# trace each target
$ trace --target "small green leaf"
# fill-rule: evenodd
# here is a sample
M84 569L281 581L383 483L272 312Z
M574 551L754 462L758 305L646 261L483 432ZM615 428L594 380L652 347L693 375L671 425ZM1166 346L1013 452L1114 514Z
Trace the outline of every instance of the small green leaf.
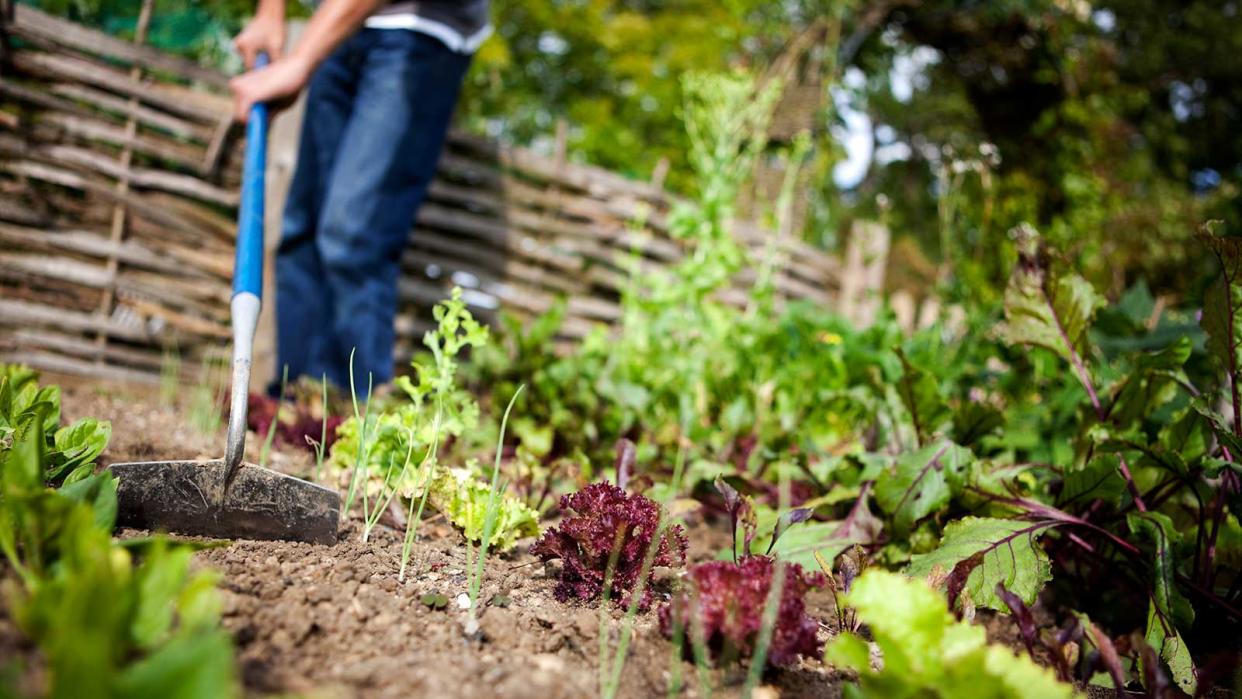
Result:
M1001 412L991 405L978 401L966 401L954 411L952 417L952 436L955 443L965 446L972 446L984 437L994 432L1004 424L1004 418Z
M216 627L219 622L222 606L222 601L216 588L220 577L216 571L205 571L193 575L180 591L176 604L178 627L183 630L208 630Z
M37 402L27 407L18 418L14 426L15 430L11 447L0 452L0 484L4 484L4 491L10 493L18 492L32 493L43 489L43 477L42 470L46 453L45 430L46 418L56 407L47 402Z
M838 636L825 650L825 661L838 667L853 669L860 672L871 670L869 649L867 643L860 638L852 634L845 633Z
M856 482L860 483L879 479L890 464L891 458L883 454L866 452L848 456L848 461L857 462L860 469Z
M1137 371L1176 371L1182 369L1186 362L1190 357L1193 350L1193 343L1189 337L1184 336L1178 338L1164 348L1153 352L1143 352L1137 355L1135 362Z
M147 553L135 574L139 589L138 604L131 627L134 640L139 647L152 648L164 640L172 627L177 598L186 580L189 564L193 552L190 548L169 545L165 542L160 542Z
M59 494L72 501L89 503L94 513L95 523L98 528L111 532L115 524L118 506L117 497L117 479L109 472L105 471L68 484L57 490Z
M947 525L940 546L930 553L913 556L906 573L912 577L925 578L938 568L944 573L952 575L966 573L965 589L977 605L1004 612L1009 608L995 592L998 583L1021 598L1026 604L1031 605L1046 582L1052 578L1049 559L1038 540L1052 524L1047 523L976 517L967 517Z
M1065 474L1063 486L1057 502L1062 506L1075 503L1081 506L1095 500L1102 500L1113 503L1125 493L1125 482L1119 471L1119 461L1116 455L1106 454L1095 457L1082 469L1069 471Z
M1032 251L1023 255L1012 276L1004 297L1005 322L1000 329L1001 337L1010 345L1031 345L1048 349L1068 361L1086 354L1087 334L1096 311L1105 304L1088 281L1079 276L1071 274L1056 276L1049 271L1037 252Z
M892 519L895 533L901 535L911 530L918 521L946 506L952 497L961 491L974 460L970 451L948 441L940 441L899 457L886 473L875 481L875 494L877 503Z
M1144 327L1156 310L1156 302L1145 280L1140 280L1122 294L1115 306L1115 311L1130 322L1136 328Z
M1192 343L1189 337L1181 337L1163 349L1155 352L1142 352L1135 357L1133 369L1121 384L1110 411L1111 421L1121 425L1127 425L1152 415L1180 394L1177 384L1177 380L1184 380L1182 368L1192 352Z
M1231 374L1235 374L1239 367L1238 340L1242 315L1240 314L1239 291L1230 284L1226 277L1222 276L1207 291L1205 295L1200 323L1207 336L1206 347L1210 355L1218 361L1223 369Z
M126 668L118 679L115 696L138 697L159 697L169 699L212 699L236 695L236 669L229 635L221 629L209 632L176 637Z
M1239 475L1242 475L1242 464L1218 458L1206 458L1200 463L1203 467L1203 475L1207 478L1218 478L1222 471L1229 470Z
M39 389L35 392L31 403L46 403L51 406L50 410L45 414L44 419L43 429L46 434L53 434L59 426L61 406L61 392L59 386L48 386ZM29 385L33 387L34 383Z
M429 608L435 610L441 610L447 608L449 601L446 595L438 593L425 593L420 598L420 603Z
M1179 632L1158 613L1155 602L1149 602L1145 640L1167 665L1173 680L1182 691L1191 696L1195 696L1197 688L1197 675L1189 650ZM1140 677L1145 677L1145 673L1140 673ZM1141 666L1141 656L1139 660Z
M940 382L930 373L911 364L904 352L898 348L897 354L904 370L896 386L898 395L909 413L920 444L926 444L948 415L948 408L940 392Z
M755 419L749 401L745 395L738 395L722 411L719 419L721 427L731 433L738 433L744 430L749 425L754 425Z
M1193 404L1178 413L1176 417L1163 426L1158 435L1158 442L1163 451L1181 454L1186 461L1194 461L1208 455L1210 443L1210 429L1201 415L1193 409Z
M772 554L785 561L796 563L808 570L816 570L815 552L830 552L832 557L855 542L845 539L834 540L833 536L842 524L835 522L806 522L791 528L780 536L772 549ZM765 534L756 538L753 544L753 550L759 554L767 550L770 534ZM760 531L772 531L765 521Z
M640 414L645 411L651 399L651 392L641 385L629 382L618 382L613 387L613 392L618 401L628 408Z
M924 582L874 568L862 573L843 600L869 628L882 660L880 669L874 668L868 645L851 633L840 634L826 649L825 660L859 673L859 682L852 694L870 699L894 697L1013 697L1021 699L1069 699L1074 696L1073 686L1057 681L1051 670L1004 646L989 644L984 628L955 620L946 606L944 598Z
M45 478L51 481L69 474L79 467L91 465L106 447L111 435L111 422L86 418L60 429L55 433L54 446L62 461L59 466L45 474Z
M0 365L0 381L7 383L15 393L31 383L37 382L38 378L38 372L25 365L4 363Z
M513 421L512 429L522 447L534 456L541 458L545 457L551 452L555 434L552 425L540 425L527 416Z
M1152 599L1158 613L1169 625L1187 628L1194 622L1193 608L1176 586L1176 563L1174 559L1174 549L1180 541L1181 535L1171 518L1160 512L1130 513L1126 520L1131 532L1149 544L1152 558Z
M1221 445L1229 450L1237 459L1242 453L1242 436L1235 434L1225 417L1214 410L1201 400L1193 404L1196 411L1202 416L1211 432L1216 436Z

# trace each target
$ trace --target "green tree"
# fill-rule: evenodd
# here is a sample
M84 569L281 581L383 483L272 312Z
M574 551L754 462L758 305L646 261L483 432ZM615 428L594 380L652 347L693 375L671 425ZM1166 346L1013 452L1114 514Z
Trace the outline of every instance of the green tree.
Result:
M1237 192L1242 170L1242 146L1232 125L1242 111L1242 63L1222 58L1242 51L1242 17L1235 3L1134 0L1020 0L987 3L936 1L891 4L880 29L867 38L853 63L869 77L852 99L870 115L881 152L905 154L903 158L874 161L857 190L850 214L879 215L878 197L896 231L915 236L972 288L996 289L1013 255L995 255L995 250L1010 250L1006 232L1023 220L1039 226L1056 245L1078 259L1089 278L1116 293L1137 277L1146 277L1158 291L1180 285L1190 265L1201 265L1204 251L1190 239L1206 217L1238 218Z
M682 75L692 71L724 71L732 68L764 65L797 29L826 14L837 14L847 2L828 0L799 0L787 4L755 0L667 0L495 0L493 14L497 28L495 38L480 50L470 77L463 112L468 123L476 129L520 143L533 143L549 151L557 119L565 119L569 127L568 144L572 158L607 167L637 178L648 178L661 157L670 160L673 186L685 185L687 171L684 155L688 149L680 119Z

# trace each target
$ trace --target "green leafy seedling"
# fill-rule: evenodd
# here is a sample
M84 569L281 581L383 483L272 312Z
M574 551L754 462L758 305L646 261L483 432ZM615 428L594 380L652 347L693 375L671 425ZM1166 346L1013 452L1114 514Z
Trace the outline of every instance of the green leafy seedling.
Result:
M449 605L449 598L442 593L424 593L420 598L420 603L429 608L435 610L443 610Z
M314 479L318 482L321 478L322 468L324 460L327 440L327 433L329 417L328 390L328 382L325 372L321 377L321 388L322 392L321 407L322 412L321 435L317 443L313 438L307 437L308 442L311 442L315 452L316 462Z
M483 534L479 547L476 565L472 573L469 587L472 616L476 610L478 596L482 586L484 563L496 529L497 516L500 506L500 493L502 488L500 478L500 468L505 435L510 413L515 402L524 389L524 385L518 387L511 399L502 418L496 449L495 458Z
M280 406L284 399L287 386L288 372L288 365L285 365L282 370L282 376L279 394L277 398L277 406L272 420L269 425L261 450L259 462L260 467L266 467L267 462L276 432L280 417Z

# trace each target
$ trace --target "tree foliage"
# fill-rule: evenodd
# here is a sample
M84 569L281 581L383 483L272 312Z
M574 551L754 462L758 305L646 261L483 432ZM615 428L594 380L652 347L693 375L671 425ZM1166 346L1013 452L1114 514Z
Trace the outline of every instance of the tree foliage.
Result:
M871 35L853 62L867 78L851 99L873 119L876 147L887 155L873 163L857 192L855 213L886 216L895 230L914 236L957 273L964 289L977 295L997 292L1015 255L1005 234L1021 221L1038 225L1049 241L1078 259L1085 277L1115 295L1140 276L1162 289L1179 286L1189 263L1204 269L1202 249L1188 243L1199 223L1209 217L1236 218L1241 153L1225 114L1237 115L1242 101L1242 66L1219 58L1242 49L1242 17L1235 6L1210 2L1111 0L1080 2L1057 0L963 3L935 0L918 3L893 2L881 29Z
M860 179L841 190L813 185L818 200L807 237L831 244L836 224L857 216L885 218L899 237L916 239L926 255L954 273L926 280L956 278L960 292L996 302L1015 255L1006 233L1021 221L1037 225L1051 243L1080 259L1084 277L1112 294L1143 276L1158 290L1171 289L1188 263L1209 269L1199 248L1186 244L1198 223L1208 217L1237 218L1242 149L1233 128L1242 105L1242 63L1224 59L1242 52L1242 12L1234 5L1198 0L1007 0L1003 2L804 0L776 3L755 0L494 0L495 36L476 54L459 117L470 128L553 153L558 120L565 120L568 156L645 180L662 158L670 162L669 184L677 190L690 188L689 142L681 125L682 79L687 73L744 68L763 70L791 37L818 19L834 25L827 51L813 56L829 74L841 77L819 120L815 181L822 182L845 137L843 113L864 117L849 133L875 150ZM150 43L237 70L227 42L252 9L249 0L169 0L157 6ZM126 37L132 33L141 0L23 0ZM310 4L290 3L291 15L306 15ZM1126 242L1143 239L1142 251Z

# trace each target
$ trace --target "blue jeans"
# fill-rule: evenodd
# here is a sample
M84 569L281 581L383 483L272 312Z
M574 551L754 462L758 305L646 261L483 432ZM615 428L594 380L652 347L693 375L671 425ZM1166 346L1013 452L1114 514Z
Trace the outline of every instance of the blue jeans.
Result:
M369 373L377 386L392 379L400 260L418 208L432 180L456 99L471 57L450 51L437 39L405 29L362 29L339 47L315 72L309 84L297 162L284 214L282 236L276 259L277 375L286 366L290 381L304 375L318 379L323 375L338 386L349 387L349 356L354 351L354 375L359 393L365 392Z

